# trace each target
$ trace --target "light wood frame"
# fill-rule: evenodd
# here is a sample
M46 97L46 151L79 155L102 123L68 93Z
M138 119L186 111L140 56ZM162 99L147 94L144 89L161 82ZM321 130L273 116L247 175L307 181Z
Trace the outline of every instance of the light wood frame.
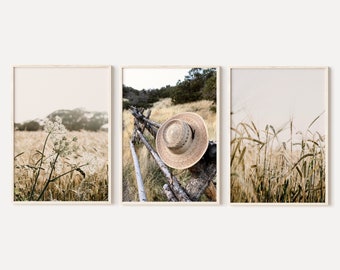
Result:
M229 180L228 189L226 190L227 194L228 202L232 205L249 205L247 206L256 205L263 205L268 206L272 205L289 206L300 206L306 205L325 206L329 205L330 198L329 185L329 142L330 142L329 135L330 134L329 129L330 129L329 124L329 80L329 67L325 66L228 66L228 94L230 113L228 116L229 127L232 128L232 118L231 113L233 109L232 104L232 91L233 93L232 84L233 86L232 75L233 71L238 70L242 70L246 69L253 70L259 69L270 70L295 70L299 69L310 70L314 70L318 69L323 72L324 84L324 89L319 89L324 91L325 109L324 113L325 117L325 161L325 202L296 202L298 203L290 202L231 202L231 166L230 162L231 152L231 141L232 143L231 128L229 134L228 153L229 175Z
M35 201L16 201L14 191L15 173L15 169L13 165L13 175L11 183L12 189L12 202L15 204L46 204L57 205L72 204L76 205L81 204L112 204L112 170L111 158L112 154L111 142L112 116L111 100L112 94L112 76L113 70L111 65L11 65L12 73L12 99L13 111L12 115L13 147L13 164L14 166L15 148L15 135L14 131L15 115L16 102L15 98L16 84L16 69L35 69L39 68L46 69L44 68L53 69L90 69L103 70L106 78L107 76L107 81L105 81L105 86L107 98L108 99L107 104L108 128L107 137L108 135L107 158L108 158L107 163L108 190L107 191L108 196L107 200L103 201Z
M167 201L159 202L149 201L145 202L135 201L123 201L123 159L122 157L120 166L121 170L120 185L120 202L124 205L136 205L140 206L147 205L162 205L166 206L193 205L197 206L202 205L216 205L220 204L221 191L220 174L220 148L221 150L220 143L220 77L221 75L220 66L206 65L176 65L172 66L162 65L152 65L148 66L140 65L132 65L128 66L122 66L120 72L120 78L121 96L123 102L123 84L124 70L129 69L174 69L209 68L216 68L216 140L217 146L216 167L217 171L216 176L216 201L206 202L171 202ZM120 127L122 131L123 125L123 117L122 113L123 109L121 107L121 114L120 119L122 120ZM121 143L123 146L123 133L121 139ZM121 155L123 157L123 147L122 146ZM151 116L152 119L152 113Z

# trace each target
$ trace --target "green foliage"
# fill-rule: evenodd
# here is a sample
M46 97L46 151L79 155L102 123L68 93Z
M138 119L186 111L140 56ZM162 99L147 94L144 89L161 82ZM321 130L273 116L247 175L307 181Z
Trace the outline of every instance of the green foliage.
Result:
M171 92L177 87L175 86L166 85L166 86L159 89L158 92L158 96L160 99L163 98L169 98L171 96Z
M98 131L101 127L102 126L108 122L108 120L106 114L99 112L95 112L91 118L89 118L85 126L85 129L91 131Z
M132 104L130 104L130 102L126 100L124 100L122 106L123 110L128 110L130 106L132 106Z
M126 100L123 100L123 109L127 109L131 106L146 108L148 108L152 106L154 102L158 101L159 99L156 94L154 90L147 90L147 91L144 89L141 91L134 89L134 88L123 85L123 98Z
M57 118L55 117L60 117L62 120L63 124L66 128L66 129L71 131L72 130L78 131L84 128L85 126L86 121L87 121L85 117L84 112L82 109L75 109L73 110L59 110L52 113L46 117L50 120L53 121Z
M211 112L216 113L217 109L216 110L216 105L211 105L209 109Z
M41 129L41 128L40 124L36 121L29 121L27 122L26 122L22 124L16 124L15 127L20 131L37 131Z
M59 110L55 111L47 116L47 119L51 121L55 121L57 117L61 117L63 124L67 130L72 131L86 130L91 131L98 131L104 124L108 123L108 118L107 113L103 112L92 112L86 111L82 109L75 109L73 110ZM37 121L31 120L33 121L29 121L22 123L14 123L14 130L25 131L37 131L43 129L43 123L42 125Z
M213 102L216 103L216 72L214 72L206 81L204 86L202 90L202 93L203 99L215 101Z
M216 68L210 68L206 69L198 68L192 68L182 82L180 79L175 86L167 85L158 89L138 90L128 86L123 85L123 109L127 109L131 106L146 108L150 108L156 102L163 98L171 98L173 104L180 104L192 102L204 99L216 102Z
M63 124L67 130L72 131L86 130L93 131L98 131L104 124L108 123L108 118L106 113L102 112L89 112L79 108L72 110L59 110L52 113L46 118L53 121L57 117L61 117Z
M209 69L193 68L189 72L184 81L178 81L176 88L172 92L171 97L173 104L181 104L196 101L203 99L212 100L216 103L216 70L213 68Z

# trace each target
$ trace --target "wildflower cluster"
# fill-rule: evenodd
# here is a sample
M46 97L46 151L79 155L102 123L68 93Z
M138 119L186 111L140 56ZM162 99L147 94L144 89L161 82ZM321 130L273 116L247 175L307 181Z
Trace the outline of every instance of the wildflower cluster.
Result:
M104 166L105 165L102 161L102 159L98 159L97 155L93 154L95 153L85 152L84 154L80 156L80 163L82 164L86 164L85 171L86 171L90 174L94 174L98 168L100 168Z
M73 171L78 170L82 167L88 164L71 164L65 161L72 153L76 153L78 148L77 143L77 137L73 137L72 139L67 139L67 130L62 123L62 119L57 116L54 121L46 120L44 124L44 131L48 133L46 137L44 145L42 151L40 152L42 156L40 160L40 164L38 170L35 175L34 183L32 188L30 200L32 200L35 192L36 187L40 174L40 168L43 168L46 172L48 176L44 183L44 187L39 196L37 200L40 200L45 192L49 184L57 180L61 177L73 172ZM52 144L52 150L50 153L46 147L48 142ZM65 170L66 166L68 168Z
M32 134L36 139L35 144L39 145L37 149L30 155L30 159L26 165L26 158L21 159L24 165L18 165L24 152L19 153L14 157L17 159L16 168L21 170L26 174L25 177L30 179L30 185L19 185L15 186L15 196L21 200L27 199L31 201L50 200L67 200L72 197L78 200L93 199L92 189L98 189L103 190L106 186L106 182L102 185L97 186L95 181L103 176L99 173L103 170L107 169L107 164L104 153L96 149L97 145L87 138L90 134L84 132L76 133L77 132L70 133L65 127L60 117L46 119L44 125L43 132ZM25 197L19 197L20 193L22 189L27 189ZM73 135L79 133L81 140ZM76 192L80 194L75 197ZM83 194L88 193L85 198Z
M44 126L44 131L48 133L50 136L51 140L53 144L53 148L54 154L58 154L58 156L63 157L64 157L68 156L74 152L78 149L78 147L76 143L77 141L77 137L73 137L70 141L66 136L67 131L65 127L62 123L62 119L60 117L56 116L55 121L53 122L49 120L46 120Z
M65 134L67 131L65 127L62 123L62 121L61 117L57 116L55 117L55 121L53 122L48 119L45 120L44 125L44 131L48 133L55 134Z

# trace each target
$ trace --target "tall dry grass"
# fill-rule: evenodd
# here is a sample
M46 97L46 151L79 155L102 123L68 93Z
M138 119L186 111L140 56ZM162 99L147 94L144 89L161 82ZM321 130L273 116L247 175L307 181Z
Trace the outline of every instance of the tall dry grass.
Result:
M108 201L108 132L94 132L82 131L80 132L68 132L65 136L69 139L77 136L79 148L71 154L65 157L60 158L58 174L69 171L72 164L78 163L85 156L91 156L95 157L88 166L82 167L82 173L77 171L67 174L50 184L47 189L42 198L43 201ZM22 131L15 131L14 137L15 143L14 156L15 154L14 165L14 201L25 201L29 200L31 191L34 184L34 175L38 162L41 157L41 151L47 133L43 131L30 132ZM42 169L36 188L36 194L39 194L43 189L45 180L48 176L47 168ZM50 153L54 145L49 141L46 148L46 153Z
M231 129L231 175L230 190L231 202L249 202L262 203L266 202L281 203L314 203L325 202L326 196L326 155L325 136L317 132L313 133L310 129L314 122L314 120L304 133L300 131L296 132L293 127L292 119L287 125L277 130L273 126L267 125L262 131L252 122L247 123L243 122L238 124ZM288 136L288 139L282 140L280 135L285 132Z
M171 99L167 98L155 103L151 110L150 119L161 124L176 114L183 112L195 112L201 115L207 125L210 140L216 140L216 114L210 110L212 103L211 101L204 100L190 103L175 105L171 105ZM123 110L123 144L122 149L123 169L123 201L139 201L138 192L133 162L129 146L134 126L133 127L134 118L128 110ZM158 166L144 145L140 144L136 148L139 159L144 186L148 201L166 201L167 199L163 191L163 186L166 182L165 178ZM190 177L188 170L173 170L173 174L185 185ZM154 138L146 131L144 133L155 150Z

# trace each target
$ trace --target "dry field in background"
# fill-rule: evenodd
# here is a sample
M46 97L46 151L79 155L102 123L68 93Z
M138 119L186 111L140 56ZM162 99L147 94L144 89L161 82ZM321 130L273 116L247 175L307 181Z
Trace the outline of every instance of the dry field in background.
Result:
M151 110L150 119L161 124L171 117L182 112L194 112L200 114L205 121L208 128L209 136L209 140L216 140L216 113L211 111L210 108L213 102L205 100L189 103L177 105L171 105L171 99L167 98L155 103ZM140 143L136 148L139 159L145 191L148 201L167 201L167 200L162 187L167 181L156 163L144 145ZM123 169L123 201L139 201L138 192L133 162L129 146L129 142L133 131L133 124L134 118L129 110L123 110L123 144L122 149ZM174 175L178 178L181 183L185 183L190 177L188 170L173 170ZM155 150L154 138L146 131L144 133Z
M108 201L108 132L97 132L81 131L79 132L67 132L66 138L78 137L77 143L80 149L65 157L61 158L58 170L59 175L67 171L71 168L71 164L79 163L84 156L93 156L92 160L88 166L81 167L83 172L75 171L64 176L49 185L42 199L44 201ZM14 201L25 201L29 199L34 180L33 174L38 160L41 156L37 151L42 151L44 141L46 137L46 132L42 131L31 132L23 131L15 131L14 136L15 144L14 155L16 158L14 160ZM43 188L46 177L46 170L42 170L40 177L39 177L35 193L39 194ZM47 152L50 152L53 146L50 140L47 145Z

